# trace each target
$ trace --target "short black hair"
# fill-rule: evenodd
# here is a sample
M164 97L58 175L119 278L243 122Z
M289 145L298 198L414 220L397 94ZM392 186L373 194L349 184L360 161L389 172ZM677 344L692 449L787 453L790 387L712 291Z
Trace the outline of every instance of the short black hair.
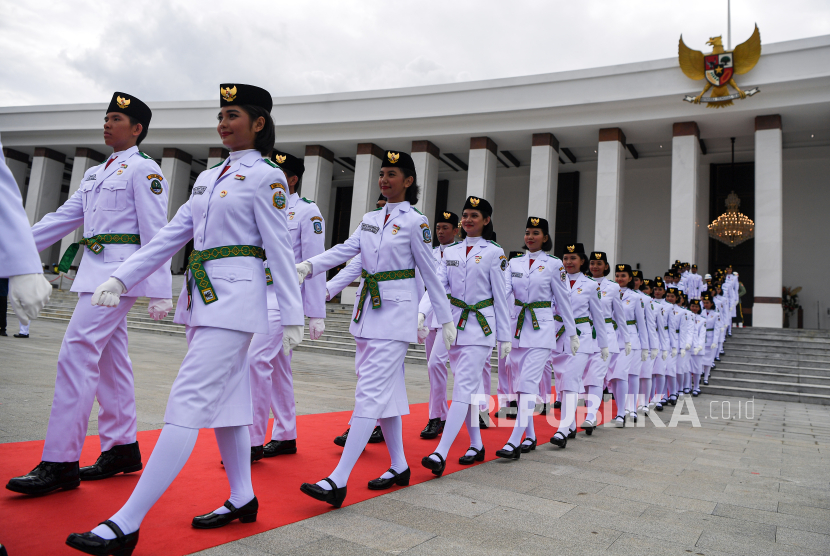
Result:
M299 193L302 185L302 177L297 175L293 172L287 169L281 167L287 179L291 177L297 177L298 179L297 183L294 188L295 193Z
M138 124L142 124L142 130L136 141L137 146L146 138L148 131L148 126L145 125L132 116L125 114L128 118L132 127Z
M252 123L262 116L265 121L265 125L262 130L256 133L254 148L260 152L263 157L269 157L274 147L275 141L275 126L273 120L269 111L262 107L253 105L240 105L240 108L244 110L249 116Z
M405 179L411 177L413 178L413 184L406 189L405 200L414 206L418 202L419 198L420 187L417 183L417 176L415 171L405 167L400 167Z

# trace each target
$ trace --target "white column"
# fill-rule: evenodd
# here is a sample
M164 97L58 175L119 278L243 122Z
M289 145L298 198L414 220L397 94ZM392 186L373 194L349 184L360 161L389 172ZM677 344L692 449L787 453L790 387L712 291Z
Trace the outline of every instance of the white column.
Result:
M538 133L533 135L532 141L528 209L528 215L548 219L551 240L554 239L556 227L556 209L558 189L559 149L559 142L552 133Z
M350 218L350 233L354 231L362 220L364 214L375 208L380 191L378 187L378 175L380 171L382 158L387 154L374 143L362 143L358 145L355 167Z
M328 217L331 197L334 153L322 145L307 145L305 149L304 163L305 169L302 180L301 192L302 196L314 201L324 218ZM327 220L325 228L326 232L326 244L330 246L331 230L330 224Z
M782 128L780 115L756 116L755 123L755 223L754 302L752 316L752 325L758 327L782 328L783 310L781 304L781 296L783 280L783 227L782 204L783 199L782 146Z
M92 149L76 147L75 156L73 162L68 198L75 194L81 185L85 172L91 167L99 164L105 160L106 156ZM83 224L80 227L63 238L61 242L60 249L61 256L70 244L78 242L83 236ZM73 266L78 265L84 249L80 249L77 254Z
M35 149L25 206L26 211L30 224L34 224L47 214L56 211L59 205L66 155L48 148L39 147ZM53 248L47 248L40 253L42 262L47 263L55 262L53 258Z
M229 151L227 149L220 147L211 147L209 150L209 156L208 156L206 168L209 169L227 159L229 155Z
M497 161L496 157L497 145L488 137L472 137L470 144L469 159L467 181L467 196L485 197L493 206L495 194Z
M192 159L191 155L177 148L164 148L161 166L162 174L166 179L169 185L168 202L168 221L172 219L178 210L188 199L190 192L190 178ZM175 273L179 272L185 263L185 247L171 258L171 270Z
M417 181L421 189L418 202L415 206L427 217L433 226L435 218L438 181L439 157L440 151L437 146L427 140L412 141L412 150L411 154L416 169Z
M599 131L596 204L595 234L593 250L606 252L611 265L624 262L620 260L622 241L621 235L622 225L622 213L624 186L625 148L625 136L620 128L606 128Z
M670 237L669 264L675 260L694 262L697 254L697 229L700 224L697 219L698 211L698 191L700 154L699 145L699 130L696 122L678 122L673 125Z
M26 175L28 171L29 163L29 155L10 148L3 147L3 153L6 164L10 170L20 190L24 205L26 200Z

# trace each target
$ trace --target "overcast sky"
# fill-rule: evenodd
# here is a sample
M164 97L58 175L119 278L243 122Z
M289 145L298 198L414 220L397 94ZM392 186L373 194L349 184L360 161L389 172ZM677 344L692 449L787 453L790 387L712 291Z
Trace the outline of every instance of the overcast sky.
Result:
M126 91L146 101L215 99L219 82L240 82L261 85L277 96L387 88L539 74L676 56L680 33L690 47L708 52L707 37L723 34L726 44L727 0L556 0L456 0L264 1L226 0L154 1L72 0L68 1L0 0L0 106L108 101L114 90ZM732 47L748 38L756 21L764 44L830 33L830 0L732 0Z

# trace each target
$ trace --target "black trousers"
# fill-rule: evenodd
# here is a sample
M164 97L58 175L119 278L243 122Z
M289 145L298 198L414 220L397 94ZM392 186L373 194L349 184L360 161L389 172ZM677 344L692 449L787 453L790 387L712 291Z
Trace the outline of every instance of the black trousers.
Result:
M0 296L0 331L6 331L7 323L7 296Z

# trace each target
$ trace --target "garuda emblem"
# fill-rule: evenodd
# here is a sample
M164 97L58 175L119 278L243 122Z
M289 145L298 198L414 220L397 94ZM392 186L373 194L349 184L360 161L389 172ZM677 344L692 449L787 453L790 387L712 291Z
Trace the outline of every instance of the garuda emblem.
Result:
M681 36L679 43L679 65L685 75L694 80L707 80L703 90L697 97L687 96L682 100L696 104L703 102L710 108L718 108L733 105L732 99L743 99L760 91L757 87L745 92L741 90L734 81L734 76L747 73L757 64L761 53L760 31L756 25L753 33L749 39L731 51L726 51L723 46L721 36L710 38L706 44L713 47L712 53L707 54L691 49L685 45ZM712 93L707 98L702 96L711 89ZM737 93L729 94L729 87L733 88Z

